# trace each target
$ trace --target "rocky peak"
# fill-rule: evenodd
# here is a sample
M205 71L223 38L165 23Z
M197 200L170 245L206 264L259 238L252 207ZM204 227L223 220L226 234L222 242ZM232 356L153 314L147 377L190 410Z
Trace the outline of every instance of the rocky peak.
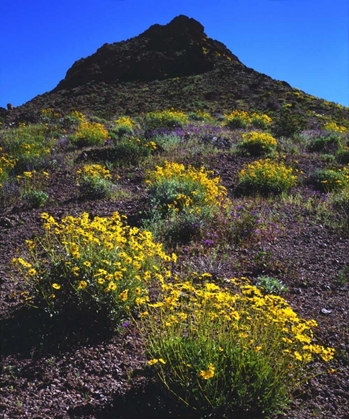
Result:
M222 61L240 61L221 43L208 38L204 32L204 27L194 19L183 15L179 15L166 25L154 24L140 35L125 41L102 45L95 54L77 61L68 71L65 78L58 85L54 91L82 86L87 83L141 81L163 80L168 78L179 77L201 74L214 69L217 64Z
M179 15L166 25L161 25L157 24L153 25L141 35L148 36L156 36L160 35L165 36L169 36L177 34L185 34L199 38L205 35L204 32L204 27L197 21L184 15Z

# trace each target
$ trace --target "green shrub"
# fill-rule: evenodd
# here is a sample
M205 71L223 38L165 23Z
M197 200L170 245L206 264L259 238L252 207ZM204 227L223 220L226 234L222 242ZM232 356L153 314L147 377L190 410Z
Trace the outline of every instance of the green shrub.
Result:
M245 166L239 173L239 175L237 191L243 194L254 194L259 193L263 195L278 194L286 191L297 184L297 176L293 174L292 168L287 168L282 162L278 163L269 159L263 159L261 160L255 161Z
M1 146L0 149L0 188L2 188L4 182L6 182L12 169L15 167L17 160L6 153L3 153Z
M145 128L147 130L152 130L158 128L164 128L171 129L182 126L188 122L188 116L184 112L172 110L157 111L151 112L146 114L144 118Z
M283 292L286 292L288 289L282 282L275 278L267 276L263 276L259 277L255 285L265 293L272 294L279 294Z
M192 121L200 121L211 122L213 121L213 117L207 112L199 110L198 111L191 113L188 114L188 119Z
M345 265L343 269L339 272L338 277L339 284L343 285L349 282L349 265Z
M141 163L147 157L151 156L152 152L156 150L157 146L156 142L150 141L149 142L133 137L128 138L130 139L125 139L115 143L115 144L111 152L114 159L118 164L122 166L129 165L137 165Z
M349 190L348 188L341 191L332 198L332 202L336 210L337 210L342 213L344 217L347 221L349 224Z
M340 149L341 145L340 139L338 135L334 134L332 134L326 137L322 136L311 139L310 143L308 144L307 149L310 152L318 152L327 154L331 154L334 153Z
M124 136L130 136L134 135L134 129L136 125L135 121L134 121L128 116L123 116L118 118L115 122L115 126L109 131L109 134L112 139L120 139Z
M49 196L44 190L47 186L47 182L49 178L49 173L45 171L39 172L34 170L32 171L26 171L21 175L17 175L17 181L19 188L20 193L22 198L29 203L30 206L35 207L41 207L48 200Z
M110 171L103 166L98 164L90 164L88 165L84 165L83 168L77 171L78 179L78 184L80 191L82 195L91 198L110 198L112 194L114 184L111 181L111 176Z
M314 185L314 188L321 192L326 192L339 191L345 188L349 183L349 170L342 169L344 170L319 169L315 170L308 178L308 184Z
M138 324L144 338L147 353L149 358L148 365L154 368L160 380L173 396L194 410L198 418L267 418L281 412L288 403L290 395L306 377L311 377L313 373L307 366L315 357L327 362L333 358L334 349L314 344L312 328L317 326L316 321L299 318L286 301L278 296L262 294L259 289L236 279L229 279L230 284L236 288L234 293L227 289L223 290L216 285L209 282L211 275L205 272L198 280L186 281L163 282L160 296L157 301L143 305Z
M23 194L22 197L25 201L27 201L30 206L37 208L43 206L47 200L48 200L49 196L46 192L42 191L31 190Z
M149 192L153 209L156 207L157 211L164 215L172 211L182 212L184 208L188 208L192 213L200 213L203 207L210 207L213 211L221 206L226 199L226 191L225 187L221 186L219 177L209 178L213 171L207 171L202 167L199 171L191 166L187 168L182 164L165 161L164 167L159 166L153 171L149 171L147 177L148 178L146 182L149 187Z
M42 236L27 242L29 253L27 257L14 258L13 263L19 268L33 300L27 300L35 306L47 310L53 317L70 314L73 319L75 315L81 314L102 326L109 320L119 321L138 304L146 303L148 293L148 287L159 279L162 268L167 273L166 265L176 258L164 253L161 245L153 241L151 233L124 224L119 213L115 212L111 217L94 217L92 221L86 212L77 217L67 216L60 223L46 213L42 214L45 232Z
M72 143L80 147L85 146L95 146L102 145L108 137L108 132L102 124L98 123L90 122L86 120L81 120L74 134L70 135L70 139Z
M53 142L48 129L44 124L37 124L25 125L23 124L17 128L14 128L10 130L3 131L1 134L0 143L2 150L2 154L8 156L6 157L16 163L11 171L17 174L30 169L34 169L38 170L47 167L49 164L49 159L51 155L51 149Z
M242 142L238 143L238 148L241 152L245 152L253 156L259 156L271 153L276 150L277 143L276 139L267 133L253 131L251 132L242 134Z
M166 151L170 151L177 148L181 144L182 140L181 137L173 133L169 133L171 134L159 134L157 135L153 138L154 142Z
M337 161L340 163L345 164L349 164L349 147L345 147L337 152L336 157Z
M272 130L272 134L276 137L292 137L297 134L301 132L306 126L306 119L303 114L292 112L288 108L284 108L280 113L278 117L273 122Z
M253 113L249 113L245 111L237 110L223 116L225 119L223 123L226 126L231 129L243 129L248 127L252 127L262 129L267 129L270 124L272 120L269 116L265 114Z

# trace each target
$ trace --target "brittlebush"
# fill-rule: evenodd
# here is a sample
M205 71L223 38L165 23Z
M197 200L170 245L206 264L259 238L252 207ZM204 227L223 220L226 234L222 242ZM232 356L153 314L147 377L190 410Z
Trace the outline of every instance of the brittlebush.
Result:
M245 278L228 280L230 287L224 289L211 282L211 274L205 273L198 278L185 281L163 282L160 295L157 301L143 305L138 323L143 335L149 359L148 364L152 366L167 389L200 417L229 418L239 416L251 418L259 418L277 414L284 408L291 393L305 377L310 378L314 373L309 368L311 360L329 361L333 358L334 350L315 343L313 330L318 324L313 320L306 320L298 316L286 301L279 296L263 294Z

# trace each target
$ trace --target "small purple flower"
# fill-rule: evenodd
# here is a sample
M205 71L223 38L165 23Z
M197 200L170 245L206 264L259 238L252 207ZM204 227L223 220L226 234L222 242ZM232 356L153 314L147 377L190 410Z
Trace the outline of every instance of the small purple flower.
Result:
M214 241L210 240L211 239L207 239L203 241L204 245L207 247L215 246L214 245Z
M124 321L126 322L122 323L122 327L125 328L126 328L130 325L130 321Z

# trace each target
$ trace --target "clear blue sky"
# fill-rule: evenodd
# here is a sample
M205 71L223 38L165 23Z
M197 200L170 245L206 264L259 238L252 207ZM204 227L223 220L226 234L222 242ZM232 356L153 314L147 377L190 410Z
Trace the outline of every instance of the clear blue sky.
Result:
M225 44L245 65L279 80L284 80L293 86L318 97L349 106L349 71L348 54L349 50L348 27L349 14L347 0L83 0L0 0L0 106L6 107L8 102L18 106L45 92L52 90L65 75L67 71L76 60L92 54L105 43L121 41L138 35L154 23L166 24L179 14L184 14L202 23L208 36Z

